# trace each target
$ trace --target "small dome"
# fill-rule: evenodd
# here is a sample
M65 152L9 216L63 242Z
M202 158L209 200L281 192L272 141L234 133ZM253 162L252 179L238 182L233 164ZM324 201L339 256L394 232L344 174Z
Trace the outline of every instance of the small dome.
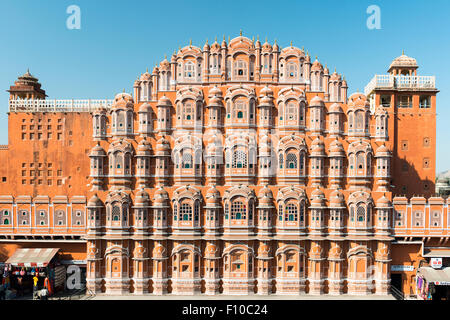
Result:
M391 152L384 144L377 148L375 155L375 157L389 157L391 156Z
M150 142L146 140L145 136L139 143L137 149L137 154L139 155L146 154L150 153L152 149L151 146Z
M215 86L209 90L209 96L211 97L216 96L220 96L221 98L222 94L222 91L216 86Z
M143 103L139 108L139 113L143 113L152 112L152 108L151 108L150 104L146 103Z
M325 196L323 192L318 188L317 188L311 192L311 205L314 206L323 206L324 204Z
M164 95L158 100L157 105L158 107L163 106L170 106L172 105L170 99Z
M272 106L273 104L272 98L268 96L265 96L260 99L260 102L258 106L260 107L261 106Z
M389 70L393 68L399 67L418 68L418 65L416 59L412 58L403 54L402 55L394 59L390 65Z
M155 205L165 205L168 198L168 194L166 190L161 186L155 191L154 195Z
M269 187L266 185L264 185L263 188L260 189L258 193L258 199L261 199L265 197L269 199L273 199L273 194Z
M208 106L220 106L218 107L222 106L222 101L219 97L215 96L213 97L209 100L209 102Z
M99 107L95 109L94 114L95 115L102 114L106 115L107 111L105 107L103 106L99 106Z
M317 96L315 96L315 97L311 99L309 106L323 106L324 104L323 99L321 97Z
M317 59L316 57L316 59L313 63L311 67L311 71L319 71L323 70L323 66L322 65Z
M324 74L329 75L329 70L327 66L325 66L324 70Z
M206 204L215 205L220 203L220 194L218 190L216 189L215 185L213 185L207 190L206 197Z
M268 52L272 51L272 47L267 41L266 39L266 41L262 46L262 51L264 52Z
M345 207L344 196L341 191L337 190L334 190L330 195L330 207Z
M258 256L268 256L270 249L270 248L266 243L262 242L259 246L258 251Z
M90 153L89 156L106 156L106 154L104 150L100 145L98 141L97 144L92 148Z
M98 194L94 194L89 200L87 206L88 207L103 207L103 203L97 195Z
M341 142L339 140L335 139L330 143L329 152L330 152L329 156L340 156L345 155L345 151L343 147Z
M335 81L340 81L341 79L340 75L335 71L332 75L331 74L330 80Z
M358 93L353 93L348 99L348 107L351 108L369 108L370 106L369 102L364 94L357 92Z
M139 80L142 81L150 81L151 79L151 75L148 71L148 70L143 74L142 74Z
M311 149L312 153L321 154L325 153L324 152L324 144L322 140L317 137L312 143L311 145Z
M384 194L382 197L377 200L376 205L378 207L384 207L386 208L391 207L391 204L388 198L384 197L386 196Z
M329 113L343 113L343 111L340 104L338 103L334 103L330 106L329 111Z
M136 193L135 200L135 204L138 205L148 205L149 197L148 193L142 188L140 188Z
M157 141L156 150L158 152L163 152L170 151L170 145L168 140L163 137Z
M271 89L266 85L266 86L262 88L260 92L260 96L273 96L273 90Z
M167 57L165 57L165 58L160 64L160 70L161 70L165 71L170 70L170 64L168 60L167 61Z
M276 44L276 40L272 48L274 52L275 50L275 52L279 51L279 47L277 43Z
M156 66L155 66L152 72L153 75L157 75L158 71L159 73L159 68Z
M131 94L123 92L116 95L113 102L112 109L120 108L131 109L134 107L134 102L132 97Z

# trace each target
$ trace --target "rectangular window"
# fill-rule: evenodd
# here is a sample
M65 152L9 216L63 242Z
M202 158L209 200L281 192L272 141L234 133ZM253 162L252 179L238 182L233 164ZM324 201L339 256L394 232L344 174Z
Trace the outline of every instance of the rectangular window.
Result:
M402 140L401 143L401 150L403 151L407 151L408 149L408 140Z
M380 100L380 104L384 107L390 107L391 101L391 96L389 95L381 95Z
M428 95L421 95L419 101L419 108L431 108L431 97Z
M410 95L402 95L398 97L398 102L397 106L400 108L412 108L412 96Z

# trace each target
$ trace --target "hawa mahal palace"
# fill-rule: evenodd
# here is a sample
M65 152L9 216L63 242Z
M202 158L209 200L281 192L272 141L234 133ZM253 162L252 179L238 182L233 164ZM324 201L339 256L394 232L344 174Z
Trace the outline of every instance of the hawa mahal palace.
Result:
M412 294L417 268L435 250L449 249L450 219L447 200L434 195L436 152L436 89L434 76L419 76L417 60L403 54L392 61L386 74L374 76L363 91L347 95L347 82L340 73L331 71L303 50L291 45L286 48L241 36L197 47L190 43L135 80L132 93L119 93L111 100L49 100L39 81L28 72L18 78L9 90L8 145L0 146L0 230L0 244L3 255L9 257L17 248L58 247L63 256L86 267L87 289L96 294L204 294L275 294L384 295L390 293L391 279L399 274L401 290Z

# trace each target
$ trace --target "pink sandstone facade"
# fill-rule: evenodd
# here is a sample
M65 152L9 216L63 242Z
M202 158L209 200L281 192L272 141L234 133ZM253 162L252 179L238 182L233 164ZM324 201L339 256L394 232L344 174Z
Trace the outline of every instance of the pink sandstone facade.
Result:
M391 265L411 265L417 269L423 248L448 247L450 221L447 200L434 197L436 96L434 77L417 76L417 61L404 55L393 60L387 75L376 75L362 93L347 94L347 81L293 45L284 48L241 37L205 45L202 49L189 44L134 81L133 93L118 93L112 101L60 101L47 99L36 78L27 73L10 88L9 144L0 150L0 157L7 166L0 167L0 244L8 257L17 247L57 245L68 258L86 260L87 287L93 293L120 294L277 294L384 295L390 293ZM404 272L402 289L409 294L415 272Z

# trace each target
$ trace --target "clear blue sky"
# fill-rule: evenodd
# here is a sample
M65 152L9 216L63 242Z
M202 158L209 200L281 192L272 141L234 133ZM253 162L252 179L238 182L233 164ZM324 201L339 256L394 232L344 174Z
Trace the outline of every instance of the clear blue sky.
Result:
M224 34L232 38L238 35L240 29L250 38L259 35L262 41L266 36L272 44L275 38L281 47L286 46L292 41L298 47L304 46L314 58L315 54L323 64L328 64L329 69L344 73L349 85L349 93L362 89L375 73L385 73L390 62L404 50L406 54L417 59L421 75L436 75L439 92L437 103L437 172L450 169L450 131L448 102L450 98L450 0L420 1L383 1L377 0L305 1L301 0L269 1L177 1L122 1L52 0L42 1L2 0L0 7L0 40L2 44L0 51L0 144L7 144L7 111L8 95L6 91L16 78L30 68L31 73L39 78L49 97L62 99L113 98L114 94L124 89L131 93L133 82L137 76L163 59L165 54L169 56L180 46L188 45L190 38L194 45L203 46L207 37L212 42L216 35L220 41ZM367 7L374 4L381 8L381 30L370 30L366 27ZM67 7L74 4L81 8L81 30L66 29Z

